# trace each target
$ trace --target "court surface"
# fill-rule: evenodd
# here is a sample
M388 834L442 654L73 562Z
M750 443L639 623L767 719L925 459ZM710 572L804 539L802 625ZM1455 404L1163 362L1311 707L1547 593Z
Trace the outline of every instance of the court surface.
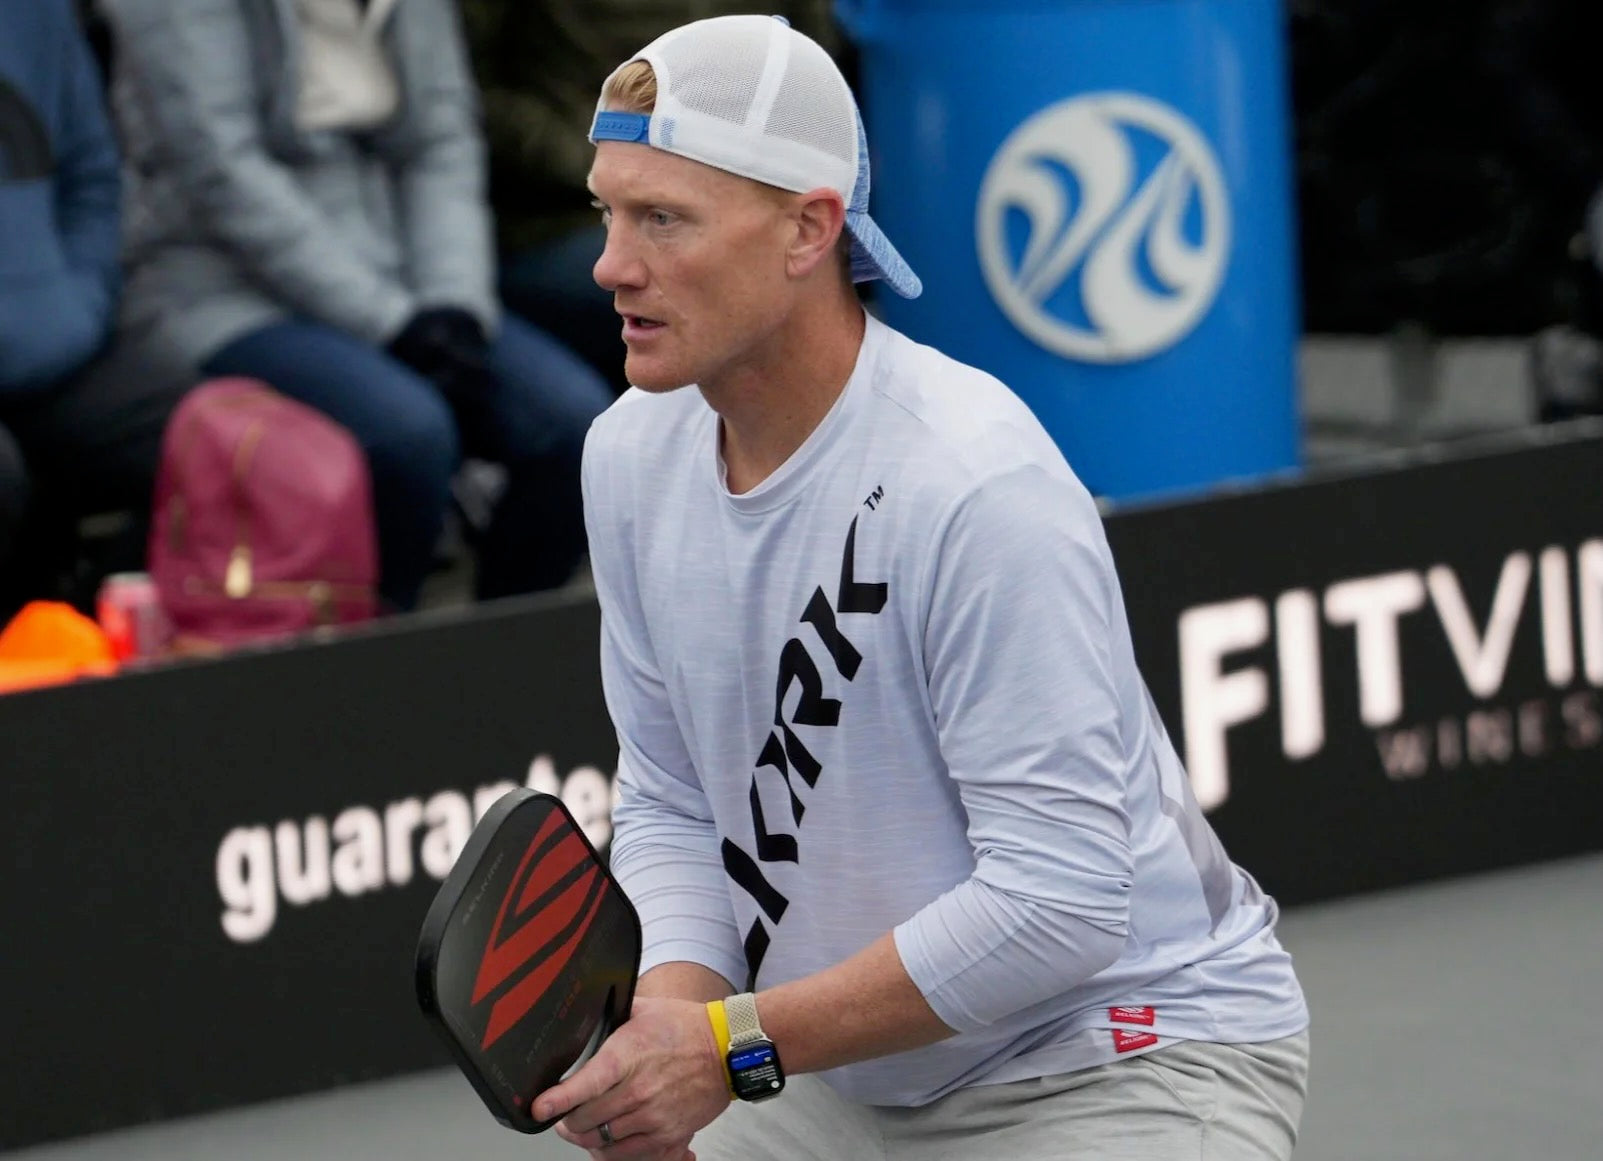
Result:
M1297 1161L1596 1161L1603 1156L1603 854L1291 910L1283 919L1282 937L1296 959L1314 1014L1313 1090ZM584 1156L551 1135L528 1139L498 1127L456 1073L441 1071L6 1154L7 1161L307 1161L434 1161L451 1157L480 1161L577 1161Z

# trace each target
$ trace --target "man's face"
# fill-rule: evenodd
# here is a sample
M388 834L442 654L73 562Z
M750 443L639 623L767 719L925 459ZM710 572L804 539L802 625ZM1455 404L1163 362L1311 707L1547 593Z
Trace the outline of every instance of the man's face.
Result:
M710 385L744 368L761 366L767 339L783 324L797 289L787 276L787 247L795 232L786 195L737 176L635 142L599 142L589 180L607 225L607 244L593 271L597 283L613 292L627 350L625 369L629 382L648 391L669 391L692 383Z

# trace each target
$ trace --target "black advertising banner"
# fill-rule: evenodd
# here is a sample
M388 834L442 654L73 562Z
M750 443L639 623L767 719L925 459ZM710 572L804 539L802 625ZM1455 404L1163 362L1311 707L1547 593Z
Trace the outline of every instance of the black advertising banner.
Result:
M514 784L559 794L597 849L607 845L617 749L601 697L594 601L531 599L408 621L313 647L256 654L0 699L0 836L11 862L0 884L0 1046L0 1149L156 1118L178 1116L449 1062L417 1008L410 971L424 913L478 818ZM1107 522L1143 670L1229 853L1287 903L1603 847L1603 425L1582 423L1440 460L1112 515Z
M1202 799L1231 855L1286 903L1603 848L1603 508L1603 429L1591 422L1482 447L1478 454L1115 516L1108 521L1142 667Z
M0 882L3 1079L0 1083L0 1148L273 1097L450 1062L417 1008L412 967L421 920L476 818L514 783L560 794L594 843L610 838L610 781L617 753L599 689L596 607L530 601L332 643L0 698L5 843L10 870Z

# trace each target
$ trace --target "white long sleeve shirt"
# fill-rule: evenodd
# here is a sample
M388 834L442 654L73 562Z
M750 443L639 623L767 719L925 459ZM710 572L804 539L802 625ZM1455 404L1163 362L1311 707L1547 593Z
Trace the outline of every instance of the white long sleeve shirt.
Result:
M1199 809L1135 663L1118 580L1094 504L1029 410L1000 382L870 320L854 373L829 415L779 470L750 492L731 495L722 480L717 417L697 390L627 394L594 424L585 452L584 485L593 566L603 615L602 674L621 749L612 865L643 919L644 971L670 960L702 963L738 986L765 987L832 967L890 931L906 970L936 1014L959 1034L940 1043L823 1074L848 1100L917 1106L962 1086L1071 1072L1180 1039L1257 1042L1301 1032L1309 1018L1289 958L1274 939L1275 905L1226 856Z

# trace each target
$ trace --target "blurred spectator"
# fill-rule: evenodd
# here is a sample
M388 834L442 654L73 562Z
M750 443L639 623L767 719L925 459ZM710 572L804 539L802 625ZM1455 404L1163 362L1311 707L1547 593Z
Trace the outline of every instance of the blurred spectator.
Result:
M0 620L31 596L52 595L70 562L76 517L120 509L146 517L165 419L187 383L163 377L117 353L100 357L114 321L118 296L120 229L118 159L97 67L69 0L0 0ZM136 519L124 558L111 560L109 567L138 566L143 526Z
M101 0L113 42L113 100L130 160L127 324L149 327L150 343L212 376L251 375L317 408L354 432L372 471L384 597L396 608L412 607L430 567L463 454L504 465L507 484L478 543L478 593L490 597L562 585L573 572L585 546L577 470L584 433L612 396L591 368L546 334L501 313L497 297L476 94L451 0Z
M1300 246L1306 328L1318 332L1386 332L1405 322L1435 334L1508 334L1532 331L1551 316L1547 297L1556 268L1548 253L1550 204L1543 186L1512 153L1507 100L1487 79L1479 21L1487 0L1342 0L1293 0L1289 10L1296 119Z
M1591 0L1487 0L1482 22L1483 55L1523 167L1550 191L1555 219L1571 238L1569 276L1560 278L1556 311L1561 321L1539 333L1532 346L1532 367L1542 419L1550 420L1603 411L1603 272L1603 106L1593 49L1603 31L1603 16Z
M462 0L474 64L484 98L492 189L503 259L501 283L504 300L513 311L561 336L620 390L625 387L620 324L609 293L597 287L591 273L605 238L585 183L593 152L587 138L601 84L618 63L672 28L696 19L752 11L752 4L726 0ZM841 44L832 24L830 0L777 0L759 7L763 13L779 15L835 53Z
M1603 179L1603 107L1598 103L1599 79L1595 74L1595 38L1603 29L1603 21L1593 0L1488 0L1484 8L1483 54L1524 166L1557 194L1579 223L1581 210Z

